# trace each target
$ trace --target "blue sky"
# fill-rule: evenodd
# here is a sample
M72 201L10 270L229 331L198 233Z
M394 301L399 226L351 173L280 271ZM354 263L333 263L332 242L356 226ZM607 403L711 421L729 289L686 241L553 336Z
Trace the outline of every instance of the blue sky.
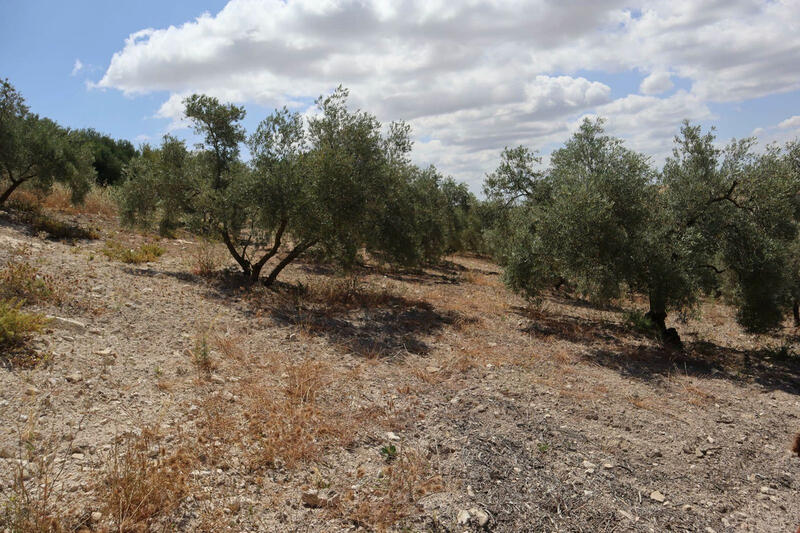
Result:
M504 145L526 144L546 154L567 138L584 116L607 116L609 132L624 138L629 145L662 161L683 118L717 128L720 141L757 133L763 141L783 141L800 136L800 2L796 0L686 0L559 2L540 0L470 4L440 0L393 2L382 0L319 2L312 0L153 1L123 2L75 0L69 2L4 0L0 20L0 76L8 78L26 98L33 111L71 127L91 127L119 138L156 142L165 132L190 137L181 121L181 98L195 91L247 106L249 130L274 107L284 105L307 113L314 98L341 83L351 89L351 104L374 112L382 121L409 120L416 134L415 159L422 164L432 163L478 190L484 174L493 168Z
M46 0L3 0L0 21L0 76L8 78L23 95L34 112L53 118L65 125L76 128L91 127L114 136L133 140L142 135L157 135L167 127L168 120L151 118L168 93L161 91L130 98L117 91L88 90L86 80L97 81L108 66L114 53L122 48L125 40L130 34L147 27L165 27L186 22L207 11L217 11L226 5L224 1L202 3L189 0L154 1L140 0L133 2L92 0L51 1ZM71 76L76 59L84 63L84 69Z

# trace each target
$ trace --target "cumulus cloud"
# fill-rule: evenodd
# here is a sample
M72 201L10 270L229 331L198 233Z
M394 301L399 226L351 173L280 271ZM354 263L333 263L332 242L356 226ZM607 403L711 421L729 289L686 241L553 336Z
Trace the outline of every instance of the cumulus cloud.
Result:
M673 87L671 76L668 72L653 72L644 79L640 85L640 92L646 95L660 94L669 90Z
M129 95L168 90L170 96L156 114L170 119L170 128L181 127L181 97L192 92L205 92L236 103L254 103L267 107L287 105L305 111L310 101L340 84L350 87L354 105L373 111L383 120L409 119L416 131L418 154L475 184L496 160L498 147L522 143L540 146L564 139L579 116L619 113L610 124L637 145L656 147L671 141L681 119L709 117L707 103L737 101L800 88L796 59L800 54L800 0L596 0L576 8L574 3L545 0L511 0L450 2L443 0L231 0L217 15L205 14L180 26L143 29L129 36L122 49L115 53L97 87L118 89ZM611 101L611 88L582 72L648 72L638 94ZM691 90L658 97L672 88L672 75L691 81Z
M778 127L782 129L800 129L800 115L795 115L779 123Z
M76 76L80 71L84 69L84 65L81 61L80 59L76 59L74 64L70 75L72 76Z

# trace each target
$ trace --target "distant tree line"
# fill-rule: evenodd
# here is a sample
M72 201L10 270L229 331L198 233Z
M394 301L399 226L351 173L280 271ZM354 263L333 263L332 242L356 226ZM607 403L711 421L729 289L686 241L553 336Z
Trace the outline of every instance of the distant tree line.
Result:
M119 183L123 176L123 169L138 152L128 140L116 140L91 129L73 130L62 127L53 121L31 112L20 93L6 80L0 80L0 207L4 204L16 189L24 185L46 193L55 182L66 184L71 190L74 202L80 202L93 184L108 185Z

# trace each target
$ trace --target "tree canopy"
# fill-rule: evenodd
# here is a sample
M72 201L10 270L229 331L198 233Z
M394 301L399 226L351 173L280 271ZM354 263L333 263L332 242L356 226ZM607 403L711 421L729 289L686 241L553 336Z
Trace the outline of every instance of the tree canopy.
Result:
M250 282L258 280L264 267L282 253L263 282L270 285L290 262L313 247L319 255L347 268L358 262L362 251L397 263L412 264L438 258L463 237L467 221L457 223L457 227L445 228L441 217L449 211L466 212L475 200L466 190L441 177L434 169L421 170L410 163L410 129L403 123L390 124L384 134L382 125L371 113L350 110L347 105L348 90L341 88L315 101L318 113L306 119L285 108L270 113L248 137L240 124L245 110L205 95L193 95L185 100L186 114L204 140L201 151L190 152L183 142L167 137L159 149L148 148L129 165L123 195L123 217L130 223L157 224L166 232L180 224L221 239ZM246 164L239 159L240 143L246 142L251 158Z
M61 127L53 121L31 113L23 98L6 79L0 82L0 206L2 206L14 191L23 184L30 183L42 191L46 191L56 182L64 183L70 188L75 202L81 201L95 179L91 152L76 133Z
M525 147L503 151L500 167L485 180L487 198L510 210L497 219L514 221L505 227L513 232L497 253L506 266L505 277L510 287L534 298L560 280L569 280L581 294L604 302L627 290L647 295L650 307L648 315L660 332L675 340L676 333L665 329L667 311L693 307L700 295L721 290L738 307L740 323L755 331L777 326L791 302L796 279L788 251L797 238L800 173L796 164L796 143L783 149L772 145L762 155L755 152L752 138L733 142L724 149L716 148L714 134L685 122L663 169L657 173L648 158L626 148L621 140L605 134L601 120L586 120L564 146L553 153L547 170L535 168L541 162Z

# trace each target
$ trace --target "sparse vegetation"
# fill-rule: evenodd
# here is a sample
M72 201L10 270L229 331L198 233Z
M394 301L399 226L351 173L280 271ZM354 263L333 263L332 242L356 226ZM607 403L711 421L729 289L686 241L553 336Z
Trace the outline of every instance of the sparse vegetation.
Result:
M160 257L164 254L165 250L156 243L144 243L135 247L131 247L114 240L107 240L102 251L104 255L110 259L130 264L138 264L156 261Z
M53 276L41 273L38 268L23 260L16 259L8 261L0 271L0 300L14 300L20 303L29 304L35 304L45 302L59 302L61 298L61 290Z
M32 338L34 334L41 332L48 320L42 315L23 311L21 302L13 300L0 300L0 351L6 356L23 349Z
M114 446L107 458L102 478L95 491L102 499L104 515L110 517L114 531L124 532L147 531L155 525L157 520L165 517L177 507L189 489L189 474L194 460L189 449L179 442L176 447L164 445L163 437L155 428L146 427L141 430L140 435L131 435Z

